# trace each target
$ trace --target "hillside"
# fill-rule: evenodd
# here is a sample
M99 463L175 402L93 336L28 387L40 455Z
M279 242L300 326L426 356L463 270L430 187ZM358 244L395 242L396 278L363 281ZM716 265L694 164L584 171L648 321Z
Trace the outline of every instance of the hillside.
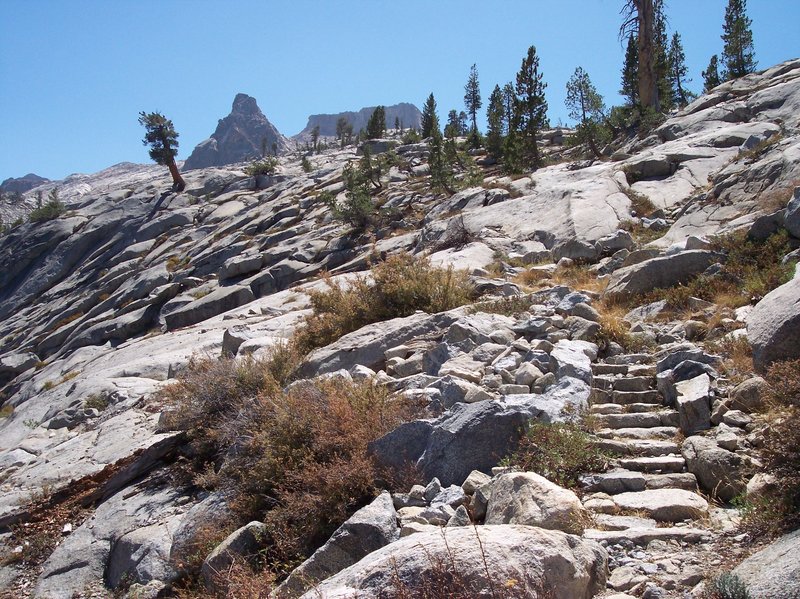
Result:
M393 476L377 476L372 496L310 493L291 515L312 530L312 516L324 511L327 524L309 532L283 574L314 553L279 589L279 596L372 597L393 585L410 591L421 573L447 562L484 584L528 597L546 587L558 597L684 597L711 573L733 565L755 549L737 528L742 516L730 501L755 487L770 424L758 415L767 385L762 378L771 362L800 358L799 278L791 276L800 242L800 59L722 85L694 101L646 136L620 137L601 160L586 160L581 148L563 147L563 131L541 135L548 166L512 178L478 154L478 176L453 194L433 188L426 141L404 145L398 137L373 143L385 160L374 196L382 209L363 233L333 217L329 199L347 200L343 167L362 156L354 146L309 156L310 173L296 156L282 155L273 175L248 176L241 165L185 167L186 190L175 194L165 167L121 164L91 176L77 175L57 184L69 210L54 220L20 225L0 236L0 571L0 589L17 597L167 597L188 579L209 586L193 596L226 596L218 575L241 573L236 556L276 550L281 538L268 514L289 489L334 478L357 479L367 466L321 466L278 484L248 513L225 480L249 487L268 477L267 461L239 462L271 415L276 422L260 449L298 432L274 407L295 401L336 453L351 421L321 398L377 393L396 394L421 409L403 422L375 422L369 451ZM421 272L393 261L382 274L376 264L409 255L463 271L470 305L433 298L429 308L404 314L361 325L365 303L334 295L328 310L359 325L332 340L307 326L331 283L355 290L384 275L393 286L412 285ZM592 415L591 446L603 448L603 467L580 472L571 491L530 472L496 469L517 447L523 425L569 421L577 414ZM302 330L313 330L293 376L272 385L217 358L269 360ZM163 390L183 377L201 376L203 359L232 369L225 379L201 378L177 407ZM778 273L774 286L748 286L754 271L735 270L735 260L745 256ZM772 588L757 566L740 570L755 590ZM301 450L274 458L283 473ZM445 297L460 297L450 272ZM414 291L431 290L442 281L433 276ZM203 418L229 418L218 430ZM417 477L399 477L411 464Z

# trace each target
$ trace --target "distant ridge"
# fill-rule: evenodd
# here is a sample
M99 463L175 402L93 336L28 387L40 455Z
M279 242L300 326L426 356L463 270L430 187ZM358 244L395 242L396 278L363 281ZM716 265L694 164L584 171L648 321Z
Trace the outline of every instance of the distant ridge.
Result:
M311 115L305 128L292 139L303 140L310 136L311 132L315 126L320 125L320 136L336 136L336 123L340 117L346 118L353 127L354 133L365 128L369 119L376 106L362 108L358 111L349 111L332 114L323 114ZM421 113L417 107L410 103L401 103L390 106L385 106L386 116L386 126L393 129L396 117L400 120L404 128L414 127L419 129L421 121Z

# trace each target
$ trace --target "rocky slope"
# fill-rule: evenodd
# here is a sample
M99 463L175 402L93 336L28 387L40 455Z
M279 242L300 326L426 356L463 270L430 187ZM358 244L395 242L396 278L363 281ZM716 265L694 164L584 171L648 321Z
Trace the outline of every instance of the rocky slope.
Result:
M275 150L277 154L285 153L289 148L287 140L263 114L257 104L256 99L240 92L234 99L231 114L220 120L214 133L195 147L183 166L184 170L221 166L261 157L264 152L271 153Z
M354 134L361 130L365 129L375 107L364 107L357 111L349 111L332 114L319 114L309 116L307 124L303 130L292 138L302 142L309 140L315 126L320 126L320 136L331 137L336 137L336 126L338 119L344 117L353 127ZM421 113L417 107L409 103L401 103L385 107L387 127L393 128L397 117L405 129L412 128L419 128L421 124Z
M508 580L517 580L529 594L544 584L572 597L600 596L608 589L677 598L701 581L737 516L734 509L713 507L698 490L727 502L753 464L758 439L742 395L719 371L719 357L694 343L696 324L653 320L659 306L635 310L625 317L652 348L639 354L598 345L597 293L554 283L531 295L511 278L529 265L546 279L574 259L587 261L596 275L609 276L608 293L623 297L642 289L676 284L716 263L705 236L744 227L754 233L794 226L799 200L788 205L800 175L800 61L792 61L719 87L671 118L648 138L631 140L607 161L557 163L517 179L487 171L483 184L443 199L427 185L426 144L396 147L401 162L386 173L380 199L398 218L368 236L351 236L318 198L323 191L342 193L341 168L356 155L353 147L312 157L313 171L305 174L297 162L283 158L275 178L257 180L235 167L189 169L184 192L171 193L169 173L158 167L114 167L72 197L67 214L50 222L21 225L0 238L0 383L3 395L0 425L0 542L11 559L0 570L0 585L21 597L99 596L124 582L138 592L162 588L177 575L170 554L220 500L173 487L164 473L182 440L179 432L162 431L152 396L196 355L258 354L292 333L310 309L308 291L325 285L316 276L326 270L343 281L378 257L400 252L429 255L432 262L469 270L478 288L524 302L512 317L466 308L430 315L422 313L360 329L309 355L301 376L374 377L392 389L438 402L440 416L402 426L376 443L375 452L389 462L402 454L416 462L429 484L376 504L368 521L387 522L380 549L368 555L351 554L325 570L324 597L370 596L389 563L400 564L399 577L412 579L419 570L419 542L442 552L433 526L467 524L465 504L485 525L452 532L453 546L474 549L470 535L478 535ZM511 448L519 425L532 418L547 422L563 419L564 410L591 409L600 425L599 438L616 455L611 472L586 474L582 499L531 474L491 470ZM797 348L796 304L779 299L787 314L758 339L766 347ZM746 308L717 326L717 335L742 336ZM643 248L621 226L637 231L664 228L666 233ZM634 213L642 194L660 210L644 219ZM39 545L49 548L36 559L21 559ZM563 519L556 508L568 504L576 516ZM547 565L560 555L562 577ZM774 292L796 294L794 281ZM709 322L715 307L698 304ZM758 318L747 322L750 331L761 330ZM465 233L470 243L453 242Z

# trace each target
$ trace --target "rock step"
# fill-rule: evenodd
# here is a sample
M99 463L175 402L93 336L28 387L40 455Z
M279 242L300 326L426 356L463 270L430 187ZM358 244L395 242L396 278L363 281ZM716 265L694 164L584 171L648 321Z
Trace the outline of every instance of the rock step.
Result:
M670 440L674 438L678 432L678 428L674 426L659 426L661 427L641 428L636 427L630 428L613 429L609 428L599 430L594 434L598 437L606 439L628 439L649 440L651 439Z
M648 456L652 457L680 453L680 449L677 443L670 441L647 439L640 440L634 439L625 440L607 439L595 439L594 443L596 447L609 453L621 456Z
M709 531L697 528L687 527L659 527L655 528L635 528L623 530L606 530L586 529L583 536L588 539L597 541L604 545L625 544L630 542L638 546L645 546L654 540L667 541L676 541L693 544L710 540L712 535Z
M624 375L628 373L628 365L622 364L593 363L591 366L594 375L607 375L620 374Z
M594 376L592 383L593 388L605 390L632 391L646 391L652 389L655 385L655 381L654 377L644 376L629 376L620 378L611 376Z
M638 403L662 403L662 396L658 390L634 391L615 391L612 392L611 399L611 403L618 403L624 405Z
M597 421L600 426L613 429L636 428L647 428L667 426L676 426L678 423L678 412L674 410L661 410L657 412L641 412L614 414L600 414L596 416Z
M677 473L661 474L647 473L619 468L608 472L588 475L581 478L581 485L588 492L594 493L599 492L615 495L620 493L662 489L677 489L696 492L697 488L697 481L694 475L690 473Z
M707 501L695 492L680 489L668 488L621 493L611 497L619 510L626 514L632 512L636 515L652 518L659 522L679 522L704 518L708 515L709 506Z
M663 474L645 473L646 490L650 490L671 488L672 489L678 489L695 492L698 490L697 480L694 473L682 472L680 473L669 473Z
M638 354L627 354L608 357L606 360L606 364L620 365L624 364L630 366L632 365L647 364L653 360L653 356L648 353L640 353Z
M647 457L625 458L619 460L619 464L622 468L633 471L652 473L682 473L686 465L686 461L681 455L671 455Z

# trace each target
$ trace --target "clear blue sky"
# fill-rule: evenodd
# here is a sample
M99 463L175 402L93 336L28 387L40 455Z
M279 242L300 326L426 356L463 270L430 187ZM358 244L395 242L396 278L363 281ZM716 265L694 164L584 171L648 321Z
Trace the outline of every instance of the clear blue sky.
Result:
M33 172L49 178L61 178L73 172L91 173L121 161L148 162L137 112L159 110L173 120L180 135L180 159L185 159L194 146L212 133L218 120L227 114L237 91L255 96L266 116L287 136L303 129L308 115L407 101L420 105L431 91L436 95L442 119L450 108L463 109L463 89L471 64L477 63L484 104L494 85L512 80L529 45L536 45L546 83L550 122L568 121L563 103L565 83L578 64L586 69L609 105L616 103L623 49L617 38L622 0L275 0L1 0L0 7L0 130L5 138L0 158L0 180ZM670 29L681 32L694 91L703 87L700 75L712 54L722 52L720 33L726 0L667 0ZM796 0L749 0L759 69L800 55L800 2Z

